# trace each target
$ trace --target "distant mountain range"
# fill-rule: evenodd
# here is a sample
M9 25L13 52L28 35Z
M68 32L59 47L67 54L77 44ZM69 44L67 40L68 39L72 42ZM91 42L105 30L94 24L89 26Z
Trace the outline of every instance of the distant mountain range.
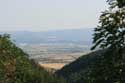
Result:
M91 44L92 40L93 28L85 28L83 29L75 29L61 30L45 31L36 32L28 31L15 31L7 32L5 33L11 34L12 40L16 41L16 43L23 43L32 44L36 43L34 44L45 43L78 43L87 44ZM2 34L5 32L0 32Z

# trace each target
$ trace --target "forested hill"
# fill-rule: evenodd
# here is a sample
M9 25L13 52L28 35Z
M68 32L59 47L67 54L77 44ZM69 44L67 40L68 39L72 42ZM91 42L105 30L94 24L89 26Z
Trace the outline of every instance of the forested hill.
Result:
M26 55L23 51L10 41L10 39L8 35L0 35L0 83L65 83L62 78L57 77L51 73L46 71L42 68L37 65L36 63L32 61L27 58L27 53Z
M85 55L84 55L71 63L65 66L60 70L59 69L56 73L57 75L62 76L66 79L67 79L68 83L81 83L85 82L86 83L86 76L85 76L88 71L88 70L93 64L96 59L104 53L104 51L100 50L98 51L92 52Z

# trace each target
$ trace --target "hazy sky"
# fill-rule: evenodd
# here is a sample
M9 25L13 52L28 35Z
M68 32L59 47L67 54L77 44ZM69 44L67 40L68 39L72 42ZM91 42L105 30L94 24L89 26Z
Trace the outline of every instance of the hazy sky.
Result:
M98 18L100 14L100 12L106 9L107 5L106 0L0 0L0 31L5 30L32 30L36 31L45 30L64 29L69 29L80 28L84 27L85 28L94 27L96 26L98 22Z

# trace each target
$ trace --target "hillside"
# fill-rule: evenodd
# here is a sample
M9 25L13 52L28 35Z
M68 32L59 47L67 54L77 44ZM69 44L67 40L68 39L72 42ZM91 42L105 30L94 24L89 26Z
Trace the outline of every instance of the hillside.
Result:
M0 83L64 83L63 79L58 77L57 79L56 75L54 75L51 73L46 71L38 65L33 61L30 61L25 53L12 42L11 43L10 39L8 35L0 35Z
M91 66L92 64L93 66L93 63L97 58L98 57L102 54L103 54L104 51L99 50L99 51L92 52L88 54L84 55L73 62L65 66L60 70L59 70L55 73L60 76L63 76L66 80L67 78L68 83L82 83L86 81L85 78L86 77L85 74Z

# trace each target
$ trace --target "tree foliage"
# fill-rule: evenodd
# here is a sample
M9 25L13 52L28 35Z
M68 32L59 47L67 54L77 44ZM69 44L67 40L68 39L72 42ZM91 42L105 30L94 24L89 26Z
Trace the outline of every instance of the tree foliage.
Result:
M58 79L56 75L52 75L52 74L46 71L42 68L39 66L34 62L28 59L27 54L25 53L12 42L11 41L9 35L5 35L7 34L3 35L0 35L0 83L64 83L64 80L63 79L58 77Z
M110 3L114 3L120 8L121 8L125 7L125 0L108 0L107 3L108 1L110 5Z
M93 40L94 46L93 45L92 50L96 48L97 47L102 48L100 49L105 50L105 53L97 59L93 66L90 70L88 78L90 83L101 83L99 82L108 83L106 82L115 83L124 83L125 77L125 51L124 53L125 47L125 7L124 9L125 4L125 0L108 0L110 7L106 11L102 12L101 17L100 15L99 23L98 27L93 31L95 31Z

